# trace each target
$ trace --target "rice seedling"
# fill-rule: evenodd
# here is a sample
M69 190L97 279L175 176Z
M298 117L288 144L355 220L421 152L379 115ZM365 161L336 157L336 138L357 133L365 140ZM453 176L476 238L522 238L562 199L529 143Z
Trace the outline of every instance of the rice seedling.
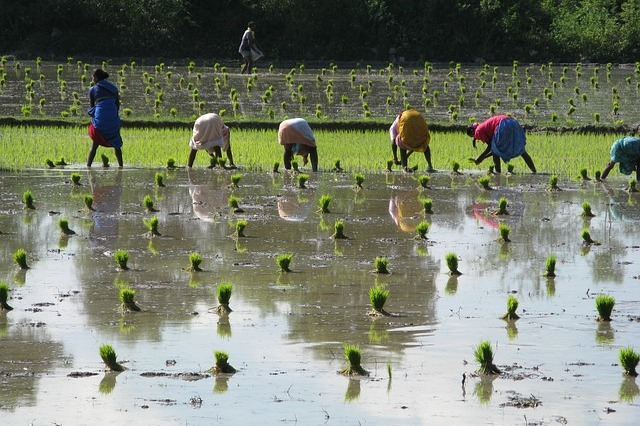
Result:
M509 238L510 231L510 227L506 224L504 223L500 223L499 225L499 229L500 241L505 242L512 242Z
M451 275L459 275L463 274L458 270L458 257L455 253L451 252L445 255L445 260L448 268Z
M556 257L553 255L549 255L546 261L545 269L545 273L543 275L546 277L555 277Z
M158 218L156 214L152 217L147 219L143 219L143 222L146 226L151 236L159 236L161 235L158 230L159 219Z
M329 206L329 205L332 200L332 196L328 195L322 195L320 198L319 203L320 209L322 213L330 213Z
M335 222L334 223L334 233L331 238L336 239L347 239L347 238L344 234L344 222L339 220Z
M164 183L164 176L163 174L158 172L158 173L155 174L155 182L156 186L160 187L164 187L166 186Z
M81 175L78 173L72 173L70 177L73 184L74 185L80 185L80 183Z
M54 162L50 159L46 159L45 162L46 166L50 168L55 168L55 166Z
M457 161L453 160L451 161L452 173L452 174L456 175L460 175L461 174L460 169L460 165Z
M69 228L68 219L64 218L60 218L59 220L58 218L58 226L63 235L73 235L77 233Z
M219 315L223 315L232 312L229 306L230 299L232 292L233 285L230 283L220 283L217 288L217 297L219 305L216 309L216 313Z
M20 269L25 270L30 268L27 264L27 253L25 249L21 248L14 252L13 256L14 262L18 265Z
M234 213L241 213L245 211L239 207L239 198L233 195L230 195L228 199L228 204Z
M298 185L299 188L304 189L306 188L306 184L309 178L309 176L310 175L301 173L302 174L299 174L297 179Z
M507 299L507 312L503 316L499 317L504 320L513 321L518 320L520 317L516 313L517 308L519 303L517 298L510 294Z
M384 257L376 257L374 261L374 268L375 266L374 272L380 274L389 274L388 267L388 259Z
M391 158L391 160L387 160L386 165L386 171L388 172L392 172L392 168L394 164L394 162Z
M333 171L339 173L343 171L342 167L341 166L341 161L340 159L336 159L334 162L334 164Z
M426 214L433 214L433 208L432 210L433 203L432 199L428 198L422 198L420 201L423 207L425 215Z
M105 154L101 154L101 159L102 165L104 168L108 168L109 166L109 159Z
M514 173L515 165L511 163L507 163L507 173L511 175Z
M594 174L595 176L595 180L599 182L600 180L601 182L601 173L603 173L599 170L596 170Z
M289 254L282 254L277 256L276 258L276 262L282 273L283 272L291 272L290 268L289 267L291 263L293 256L290 252Z
M474 355L476 362L480 364L478 372L482 374L489 375L495 375L501 373L499 369L495 366L493 362L494 356L492 347L489 341L481 341L474 349Z
M421 187L427 189L430 187L428 185L430 181L430 176L426 175L419 175L417 179Z
M498 210L494 213L497 215L509 215L509 213L507 210L508 201L506 197L501 197L498 202Z
M199 272L203 270L200 268L200 264L201 264L203 260L202 256L198 253L194 252L189 255L189 261L190 265L188 269L188 271L195 272Z
M588 173L587 168L581 168L579 172L579 178L584 181L587 181L592 180L588 177Z
M94 210L93 205L93 197L94 196L86 194L88 195L84 195L83 198L84 204L86 209L92 211Z
M127 264L129 259L129 255L128 251L119 249L117 250L116 250L114 254L114 258L119 269L122 270L127 270L129 269Z
M122 304L122 309L130 311L141 311L140 307L136 304L134 299L136 291L130 288L126 287L119 290L119 298Z
M599 243L591 238L590 232L588 229L584 229L581 231L581 235L584 244L589 245L593 244L595 245L599 245Z
M292 160L291 162L291 166L294 172L299 172L299 164L296 160Z
M231 179L231 186L236 188L240 185L238 185L242 177L242 174L238 173L234 174L233 174L230 179Z
M417 238L422 239L427 239L426 235L431 225L429 222L425 221L420 221L416 226L416 228Z
M555 175L550 176L549 181L549 186L547 187L547 191L558 191L562 190L558 187L558 180L559 180L558 176L554 174Z
M29 190L26 190L23 194L23 203L25 204L25 208L30 209L35 209L33 193Z
M167 169L171 170L175 169L175 159L172 158L168 158L166 162L166 165Z
M618 358L623 369L625 375L636 377L638 374L636 370L637 365L640 361L640 354L634 351L633 347L628 347L620 349Z
M615 299L613 296L601 294L596 297L595 302L598 315L597 321L604 321L608 322L611 321L611 314L613 310L615 303Z
M370 288L369 293L369 298L372 308L372 309L369 313L370 316L384 315L385 316L390 315L383 308L387 300L389 295L389 291L382 286L378 285Z
M229 356L226 352L214 350L215 366L209 370L214 374L234 374L237 370L231 366L228 362Z
M630 178L628 181L628 186L627 191L631 193L632 192L638 192L637 185L637 180L634 178Z
M158 210L154 208L154 203L150 196L148 195L146 195L143 199L143 204L147 212L157 212Z
M14 309L7 303L8 297L8 286L6 282L1 282L0 285L0 310L3 310L8 311Z
M358 375L365 376L369 374L361 365L361 353L360 349L358 345L350 345L344 344L344 355L348 362L348 366L339 371L340 373L347 376Z
M68 164L63 157L59 157L55 162L55 165L58 166L64 166L68 165Z
M353 175L353 177L355 184L356 189L363 189L362 184L364 181L364 175L360 174L361 173L357 173Z
M124 371L124 367L117 362L117 356L115 351L112 346L107 344L100 345L99 352L100 356L107 368L113 371L118 371L116 372Z
M591 208L591 206L589 202L583 202L582 207L582 211L581 216L586 218L590 218L595 216L592 211Z
M494 189L490 186L490 182L491 178L488 176L482 176L478 178L478 182L484 190L490 190Z
M235 224L235 236L241 238L246 237L244 233L244 231L246 227L248 222L245 220L237 220Z

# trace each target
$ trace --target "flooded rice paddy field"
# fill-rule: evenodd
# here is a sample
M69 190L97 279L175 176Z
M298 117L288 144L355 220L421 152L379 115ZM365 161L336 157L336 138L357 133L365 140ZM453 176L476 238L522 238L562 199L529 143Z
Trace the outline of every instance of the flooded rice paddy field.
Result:
M548 175L493 176L491 192L478 187L476 175L453 176L445 170L431 174L430 189L421 190L415 176L400 173L366 175L362 190L355 191L351 174L312 173L305 190L291 174L244 173L237 189L229 187L231 171L200 169L166 171L165 188L154 187L154 170L69 168L0 174L0 234L2 258L0 280L9 283L9 303L15 310L0 312L0 414L5 424L44 424L139 423L164 425L207 424L635 424L640 413L637 381L624 376L618 362L619 348L638 345L640 336L639 195L626 193L622 179L605 183L561 181L562 192L547 192ZM477 376L472 348L484 339L491 341L501 376L490 379ZM348 378L336 372L346 366L342 344L359 344L368 376ZM385 307L391 316L370 318L368 290L378 283L391 292ZM119 373L106 372L97 350L104 343L112 344L127 371ZM610 293L616 300L612 323L596 322L595 296ZM210 376L214 350L226 351L237 374L221 377ZM232 282L231 313L224 318L215 314L217 285ZM141 205L146 194L155 201L161 236L149 237L142 220L151 216ZM121 312L118 288L133 287L142 312ZM520 320L510 323L502 321L508 293L518 297ZM444 259L446 253L456 252L463 276L450 277ZM292 273L280 273L275 262L276 254L293 253ZM118 271L112 254L118 249L128 250L130 271ZM11 258L20 247L27 251L30 270L20 271ZM542 277L547 256L557 255L557 278ZM374 258L387 256L390 275L372 274ZM187 273L190 252L203 255L202 272ZM425 241L415 239L415 225L425 219L432 223ZM27 188L34 192L36 210L25 211L20 198ZM498 221L511 226L511 243L498 243ZM500 197L507 197L510 215L498 218L492 214ZM344 220L347 240L331 240L335 220ZM65 216L76 235L62 238L56 220ZM238 197L245 213L232 213L226 204L231 193ZM586 227L601 245L583 246L580 231ZM244 238L232 237L237 219L248 220ZM331 194L330 213L318 214L318 199ZM420 196L432 198L434 214L424 216ZM587 200L596 216L587 221L579 216ZM84 210L83 194L93 195L95 211ZM70 184L70 173L81 172L80 187Z

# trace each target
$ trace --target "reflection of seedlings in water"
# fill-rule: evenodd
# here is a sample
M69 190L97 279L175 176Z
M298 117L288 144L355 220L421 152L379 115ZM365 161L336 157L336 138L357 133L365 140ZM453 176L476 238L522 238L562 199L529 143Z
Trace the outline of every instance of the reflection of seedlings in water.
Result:
M104 168L108 168L109 166L109 159L105 154L101 154L101 159L102 165Z
M500 374L500 370L493 364L494 354L490 342L486 341L481 341L474 349L474 355L475 359L480 365L478 372L487 375L491 375Z
M60 218L59 220L58 218L58 226L63 235L73 235L77 233L69 228L68 219L64 218Z
M93 204L94 199L93 198L92 196L87 194L83 196L83 199L85 207L87 210L94 211Z
M228 204L231 209L232 209L234 213L241 213L245 211L239 207L239 198L233 195L230 195L228 199Z
M283 272L291 272L291 271L289 267L292 260L293 255L290 253L286 254L282 254L277 256L276 258L276 262L282 273Z
M162 235L158 232L158 228L159 220L156 214L154 216L148 219L143 219L144 224L146 225L150 235L153 236L158 236Z
M3 310L8 311L14 309L9 305L7 304L8 296L8 286L6 282L2 282L1 284L0 282L0 309Z
M234 235L239 238L246 237L244 233L244 229L246 228L248 222L245 220L238 220L235 224L235 231Z
M551 277L548 279L547 280L546 285L547 293L549 297L554 297L555 295L556 288L555 287L555 282L553 278Z
M321 216L318 225L319 229L323 231L327 231L331 228L329 226L324 219L324 216Z
M459 275L463 274L458 270L458 257L455 253L451 252L445 255L445 259L446 263L451 275Z
M387 300L390 292L380 285L376 285L369 289L369 298L372 308L368 315L373 316L387 316L390 314L384 310L384 305Z
M363 189L362 184L364 181L364 175L360 174L361 173L357 173L353 175L355 186L356 189Z
M549 277L555 277L556 258L553 254L547 257L545 268L545 272L542 276Z
M426 214L433 214L433 210L432 209L433 203L432 199L428 198L424 198L420 200L420 201L423 207L425 215Z
M514 168L515 168L514 164L510 163L507 163L507 173L509 174L513 174L514 172Z
M329 205L333 198L329 195L322 195L319 200L319 205L322 213L330 213L329 209Z
M113 371L106 372L103 378L99 384L99 392L103 395L108 395L112 393L116 385L116 379L119 372Z
M359 397L361 392L361 385L359 379L350 379L348 383L347 389L345 393L344 401L348 403L356 401Z
M514 321L510 321L506 323L507 336L509 340L511 340L516 339L518 335L518 330L515 322Z
M349 364L348 366L339 371L344 375L351 376L355 375L366 376L370 374L361 366L361 354L360 349L358 345L352 345L344 344L344 354Z
M549 185L546 190L549 192L556 191L561 191L561 188L558 187L558 176L554 174L555 175L550 176L549 181Z
M517 321L520 317L516 313L519 303L516 297L512 295L508 295L507 304L507 312L499 318L508 321Z
M451 163L452 170L452 174L457 175L463 174L460 171L460 163L454 160L452 160Z
M368 339L370 344L379 344L388 339L389 334L385 326L380 326L377 321L372 321L368 333Z
M628 186L627 191L630 192L638 192L637 185L637 180L634 178L630 178L628 182Z
M508 201L506 197L501 197L498 202L498 210L494 213L497 215L509 215L509 213L507 210Z
M219 316L217 323L217 335L222 338L229 339L232 337L232 332L228 314L224 314Z
M25 204L25 208L30 209L35 209L33 193L29 190L26 190L23 194L23 203Z
M214 351L215 362L216 360L215 366L209 370L214 374L232 374L236 373L236 369L231 366L228 362L229 356L226 352L220 351Z
M30 268L27 264L27 253L25 249L21 248L19 249L13 254L13 258L15 262L19 267L20 269L25 270Z
M592 239L590 233L588 229L583 229L581 232L581 236L585 245L599 245L601 244Z
M136 291L130 288L122 288L119 292L119 298L122 303L122 308L126 310L136 312L141 311L141 308L136 304L134 299L135 297Z
M276 174L279 173L279 169L280 163L278 161L274 161L272 168L272 173Z
M228 387L229 377L221 376L219 376L215 378L214 389L213 387L213 392L217 394L221 394L226 392L228 391Z
M156 186L161 187L165 187L164 180L164 176L163 174L158 172L158 173L155 174L155 182Z
M428 221L422 221L416 225L417 238L420 239L427 239L426 235L429 230L431 225Z
M380 274L389 274L388 267L387 269L388 263L388 259L384 257L376 257L374 261L374 268L375 266L374 272Z
M47 167L51 168L55 168L55 166L54 162L50 159L46 159L45 163L47 166Z
M387 160L386 165L386 171L388 172L392 172L392 168L394 164L394 161L392 160Z
M500 236L499 241L507 243L512 241L509 238L510 231L510 227L506 224L504 223L500 223L499 228L499 234Z
M426 175L419 175L417 179L419 183L422 188L429 189L430 176Z
M332 236L333 239L345 239L349 238L344 235L344 222L340 220L339 220L334 223L334 233Z
M341 166L341 161L340 159L336 159L334 162L334 166L333 171L336 172L342 172L343 170Z
M579 172L579 178L584 181L588 181L591 180L588 176L588 172L586 168L581 168Z
M292 160L291 162L291 166L294 172L299 172L299 165L297 161L296 160Z
M480 403L485 405L490 403L492 397L493 391L493 377L482 376L479 381L475 384L473 393L476 397Z
M115 351L112 346L107 344L100 345L99 352L101 357L106 367L112 371L124 371L124 367L117 362L117 356Z
M198 272L202 271L203 270L199 267L203 260L202 256L199 253L195 252L189 255L189 259L190 265L187 271Z
M482 187L482 188L486 190L490 190L494 189L490 186L490 182L491 178L488 176L482 176L478 178L478 182Z
M595 176L595 180L599 182L600 180L601 182L601 172L602 171L598 170L594 172Z
M231 179L231 185L236 188L237 188L239 183L242 178L242 174L240 173L236 173L232 175L230 179Z
M636 370L637 365L640 361L640 354L634 351L633 347L628 347L620 349L619 354L619 360L622 367L625 375L636 377L638 374Z
M229 314L232 310L229 306L230 298L232 293L233 285L230 283L221 283L217 288L217 297L219 304L215 311L219 315Z
M611 321L611 314L615 304L615 298L610 295L601 294L596 297L595 303L597 311L599 315L597 319L599 321Z
M591 206L589 202L583 202L582 207L582 211L581 216L586 218L590 218L595 216L592 211Z
M157 255L159 252L155 245L154 244L153 239L149 239L149 242L147 246L148 251L154 255Z
M166 162L167 169L169 169L171 170L175 168L175 160L172 158L168 158Z
M595 336L595 340L598 344L605 345L613 343L615 336L614 331L611 326L611 322L598 322L597 328Z
M150 196L148 195L146 195L143 199L143 204L147 212L157 212L158 210L154 208L154 203Z
M80 183L81 175L78 173L72 173L70 177L73 184L74 185L80 185Z
M632 403L635 398L640 394L640 389L637 384L634 377L625 375L619 389L619 399L628 403Z
M19 269L17 273L13 276L13 282L20 286L24 286L26 281L26 275L27 269Z
M455 295L457 291L458 287L458 276L456 275L451 275L448 280L445 286L445 293L449 295Z
M299 174L298 177L298 186L303 189L306 188L306 182L308 181L309 177L309 175L307 174Z
M123 270L127 270L129 269L127 265L129 259L129 255L128 251L119 249L120 250L116 250L114 254L114 258L116 262L119 269Z

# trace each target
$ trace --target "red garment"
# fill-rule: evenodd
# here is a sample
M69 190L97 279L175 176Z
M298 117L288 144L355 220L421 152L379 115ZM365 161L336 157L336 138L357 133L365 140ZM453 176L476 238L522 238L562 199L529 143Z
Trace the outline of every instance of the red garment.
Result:
M104 137L94 126L92 122L89 126L88 130L88 134L92 140L94 142L102 146L107 147L112 147L112 146Z
M500 122L511 117L506 115L496 115L479 124L476 128L473 137L475 140L479 140L485 143L490 143Z

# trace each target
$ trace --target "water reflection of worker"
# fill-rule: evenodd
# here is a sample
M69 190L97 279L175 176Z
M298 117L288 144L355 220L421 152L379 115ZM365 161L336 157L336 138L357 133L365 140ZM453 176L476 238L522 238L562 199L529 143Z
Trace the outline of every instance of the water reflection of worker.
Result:
M89 171L89 182L93 199L93 218L94 224L91 231L91 236L93 241L107 240L109 248L113 248L118 238L119 228L119 222L120 204L122 192L122 172L119 168L115 172L113 183L107 184L99 182L108 176L106 172L99 172Z
M282 121L279 126L278 135L279 143L284 146L284 163L285 169L290 170L292 160L294 155L298 155L303 157L303 164L306 165L310 157L313 172L318 171L318 155L315 137L307 121L301 118L293 118Z
M601 177L601 179L605 179L614 167L616 163L619 163L620 174L629 175L635 170L636 174L636 180L640 180L640 138L628 136L619 139L614 142L611 148L610 153L611 160L607 164L603 170Z
M501 174L501 169L500 160L507 162L514 158L521 156L534 175L536 173L536 169L532 159L525 149L526 143L526 136L524 130L514 118L506 115L496 115L479 124L475 123L467 128L467 135L473 138L473 146L476 147L476 141L479 140L487 144L487 148L474 161L476 166L489 157L493 157L495 172Z
M417 224L423 220L421 213L425 210L418 198L419 193L416 189L410 191L394 191L390 197L388 210L391 217L400 230L404 232L411 233L415 231Z
M640 211L636 205L630 205L626 198L628 195L626 191L623 191L626 199L615 200L615 191L606 184L604 185L606 193L609 195L609 211L613 220L623 222L633 222L640 221Z
M311 211L313 203L311 196L302 200L295 196L285 195L280 197L279 196L277 203L279 216L286 221L297 222L301 222L307 219Z
M434 170L431 162L430 139L430 133L426 122L423 116L417 111L413 109L409 109L397 115L389 130L391 139L391 144L394 164L402 166L406 172L412 171L407 166L408 157L414 152L423 152L430 172ZM397 153L398 147L400 150L400 162L398 159Z
M212 158L222 158L222 149L226 153L229 164L229 168L235 168L231 147L230 138L230 130L223 122L221 117L215 113L210 113L200 116L194 123L192 136L189 143L191 149L188 160L188 167L192 167L198 150L206 150Z
M220 188L214 187L210 184L196 184L192 176L192 172L188 171L189 187L189 192L192 202L192 209L196 217L205 222L213 222L216 211L222 211L228 204L229 190L226 188Z

